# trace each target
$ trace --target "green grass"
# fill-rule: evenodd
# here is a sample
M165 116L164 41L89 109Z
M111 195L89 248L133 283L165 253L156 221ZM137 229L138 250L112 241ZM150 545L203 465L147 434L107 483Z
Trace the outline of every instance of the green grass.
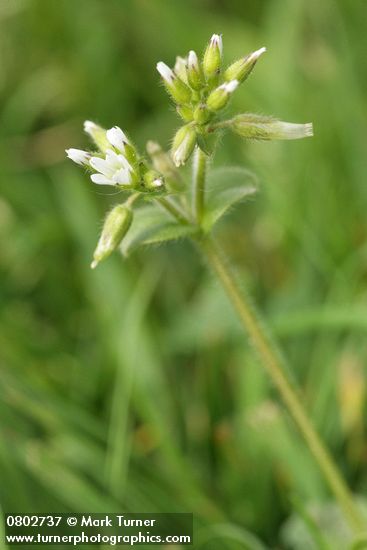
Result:
M198 549L266 548L303 550L302 533L295 537L299 517L313 538L312 548L324 548L322 535L315 536L307 505L315 504L325 511L331 497L318 471L242 334L224 295L188 243L156 247L132 255L126 262L116 255L93 272L89 266L105 209L119 200L119 196L91 185L87 177L64 159L64 148L86 146L80 124L87 118L108 126L119 123L141 147L152 137L167 145L178 124L154 67L161 59L172 65L176 54L201 48L213 32L223 32L226 61L265 45L268 49L247 84L234 96L233 109L273 114L284 120L315 123L315 138L295 143L248 143L226 136L215 164L246 165L259 175L260 194L232 213L218 229L218 235L275 331L301 387L308 410L355 493L364 494L367 489L366 436L366 225L367 193L365 173L366 68L365 9L363 2L301 0L173 2L133 0L1 0L0 5L0 192L0 498L2 511L189 511L195 514Z

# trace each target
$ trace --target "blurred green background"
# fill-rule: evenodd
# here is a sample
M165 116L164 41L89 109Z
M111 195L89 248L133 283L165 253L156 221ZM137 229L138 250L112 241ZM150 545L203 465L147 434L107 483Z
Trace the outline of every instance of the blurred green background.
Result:
M367 266L366 107L366 3L361 0L130 0L0 0L0 417L0 498L3 511L171 511L194 512L197 538L195 548L224 549L250 548L328 548L308 541L298 520L312 503L329 512L330 493L245 339L224 295L188 242L148 249L123 260L116 254L94 272L88 268L105 210L120 199L112 190L93 187L86 175L65 158L65 147L87 147L81 123L88 118L108 127L117 124L129 132L141 149L153 137L167 147L178 122L160 82L154 66L159 59L173 65L176 54L202 50L213 32L223 34L226 62L265 45L268 50L245 85L235 95L231 110L272 114L284 120L314 123L315 137L302 142L250 143L226 136L214 164L243 164L259 175L260 191L256 198L236 209L217 230L219 238L265 314L289 360L313 420L330 447L354 492L364 495L367 486L366 399Z

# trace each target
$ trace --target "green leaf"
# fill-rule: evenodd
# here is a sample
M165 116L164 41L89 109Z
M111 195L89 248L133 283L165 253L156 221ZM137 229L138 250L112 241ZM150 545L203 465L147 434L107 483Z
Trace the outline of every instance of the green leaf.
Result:
M140 246L145 245L164 242L186 237L195 233L197 230L194 226L181 224L178 223L165 212L160 210L157 206L145 206L134 211L134 217L132 225L129 231L123 241L120 248L125 257Z
M257 178L253 173L246 169L239 167L222 167L210 171L208 175L206 202L204 221L204 229L208 232L234 204L241 201L257 192Z

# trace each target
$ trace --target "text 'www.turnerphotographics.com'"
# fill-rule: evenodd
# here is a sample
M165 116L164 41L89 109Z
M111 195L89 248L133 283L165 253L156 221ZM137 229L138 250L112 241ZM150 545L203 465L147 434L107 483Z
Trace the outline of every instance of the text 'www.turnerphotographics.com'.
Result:
M153 514L146 513L106 514L53 514L5 514L5 543L9 545L54 545L60 544L74 546L83 545L104 544L112 546L119 545L131 546L144 544L153 545L164 544L193 545L193 517L191 513Z

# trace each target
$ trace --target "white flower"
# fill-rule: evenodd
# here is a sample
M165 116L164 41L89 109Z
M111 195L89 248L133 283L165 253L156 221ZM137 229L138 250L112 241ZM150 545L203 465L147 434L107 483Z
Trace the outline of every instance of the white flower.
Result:
M158 62L156 67L158 71L163 79L168 85L172 85L175 79L175 75L171 68L167 66L164 62L160 61L161 62Z
M129 143L129 141L124 132L117 126L116 126L106 131L106 135L107 139L112 146L122 153L124 153L125 149L125 144Z
M233 93L236 89L238 87L239 83L237 80L233 80L229 82L227 82L225 83L218 87L220 88L217 88L223 90L228 93Z
M230 82L226 82L211 92L208 98L207 102L207 106L210 110L214 112L218 111L226 106L232 94L239 85L239 80L231 80Z
M98 125L91 121L87 120L84 123L84 131L88 134L92 136L94 132L99 130L101 129Z
M224 79L228 82L233 80L237 80L241 82L247 79L255 65L260 56L266 51L266 47L262 47L246 56L241 58L230 65L226 70L224 74Z
M84 122L84 131L91 137L95 144L102 153L106 152L110 145L106 137L106 130L100 126L91 121L88 120Z
M248 56L247 61L248 62L252 61L256 61L262 54L266 52L266 47L263 47L258 50L255 51Z
M185 82L186 78L186 69L182 79L170 68L163 61L158 62L156 67L162 78L165 86L168 92L172 97L176 103L180 105L183 104L191 102L192 93L189 87ZM182 71L183 67L182 66L177 69Z
M199 70L199 63L197 55L195 51L191 50L190 51L188 57L188 65L196 70Z
M221 57L223 54L223 45L222 36L217 34L213 34L211 38L210 45L212 48L218 47L219 49Z
M180 56L176 56L176 61L174 67L174 73L180 78L187 84L188 83L187 78L187 60Z
M70 149L66 150L67 156L76 163L82 165L86 165L96 171L91 177L92 182L101 185L115 185L130 186L137 182L137 175L134 168L127 158L125 152L126 146L132 147L123 131L117 126L111 128L107 131L90 121L85 121L84 125L84 129L93 139L99 147L100 151L103 156L97 156L81 150L75 149Z
M80 165L88 165L90 160L91 156L88 152L81 150L73 148L72 148L65 150L65 151L68 157L69 158L74 162Z
M157 178L153 180L152 185L153 187L158 188L162 187L164 184L163 178L159 177L157 177Z
M90 158L90 166L98 172L91 175L91 182L102 185L125 185L130 186L133 182L133 169L130 164L122 154L117 154L112 150L106 150L106 158L94 157Z

